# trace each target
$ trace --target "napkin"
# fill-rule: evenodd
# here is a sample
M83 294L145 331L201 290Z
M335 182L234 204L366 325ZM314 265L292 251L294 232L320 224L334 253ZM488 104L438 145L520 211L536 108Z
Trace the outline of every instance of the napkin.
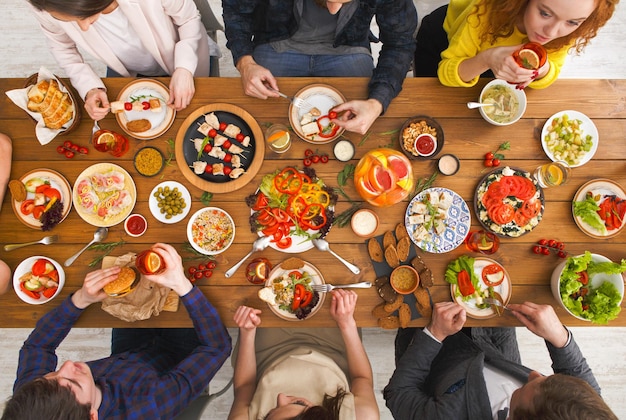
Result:
M27 93L31 86L24 88L7 91L6 94L14 103L25 111L37 122L36 129L36 136L41 145L45 145L49 143L60 133L66 130L73 122L76 117L77 110L76 108L78 104L74 103L74 117L59 130L54 130L46 127L40 113L31 111L27 108L28 98ZM52 73L46 67L41 67L38 73L38 78L36 83L38 83L42 80L48 80L55 79L59 84L59 88L64 92L68 92L68 91L64 84Z
M107 297L102 302L102 309L108 313L124 321L131 322L148 319L152 316L157 316L163 309L171 289L149 281L141 274L139 283L135 289L130 293L121 297ZM102 268L107 268L114 265L125 266L134 266L136 254L131 252L118 257L108 257L103 259Z

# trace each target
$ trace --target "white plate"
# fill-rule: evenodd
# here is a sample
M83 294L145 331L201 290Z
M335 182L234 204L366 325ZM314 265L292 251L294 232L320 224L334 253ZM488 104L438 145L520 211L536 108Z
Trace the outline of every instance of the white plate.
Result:
M435 187L427 189L417 194L410 202L405 212L405 226L410 237L414 244L425 251L433 253L445 253L453 250L462 244L470 229L471 221L470 211L466 202L455 192L446 188ZM409 223L410 209L414 202L423 200L425 195L430 192L435 192L439 193L444 192L451 194L453 198L452 204L449 208L445 220L446 228L442 235L437 235L432 229L432 241L418 241L412 236L420 224L413 224Z
M301 273L305 271L309 273L312 279L311 284L326 284L320 271L315 266L305 261L303 267L296 269L283 269L281 263L274 267L266 281L265 286L271 285L274 279L280 277L293 271L298 271ZM275 305L271 305L268 303L269 308L280 318L290 321L304 321L297 318L295 314L281 309ZM319 300L317 304L311 311L304 320L309 319L322 308L326 293L318 293L319 297Z
M130 174L123 168L118 165L110 163L99 163L86 168L77 178L75 182L72 195L74 207L81 218L88 223L97 227L110 227L122 222L130 215L136 202L136 186ZM109 192L97 194L95 198L96 204L101 204L103 200L108 200L111 196L111 192L129 193L130 197L130 201L122 208L120 212L111 216L100 216L95 212L84 207L81 203L81 199L78 191L82 186L83 181L87 181L88 186L92 185L91 180L93 176L98 175L106 176L112 172L122 173L124 177L124 187L121 189L113 189Z
M558 161L549 150L544 139L548 133L548 128L554 119L560 117L565 114L567 114L570 120L577 119L582 120L581 127L584 135L592 135L592 146L589 152L587 152L578 164L570 165L570 167L579 167L590 161L596 152L598 147L599 139L598 131L591 119L581 112L570 110L564 110L566 111L561 111L551 116L544 125L541 134L541 143L544 151L548 157L553 161Z
M309 104L316 108L320 111L322 116L327 115L329 111L338 105L346 102L345 97L337 90L332 86L321 84L312 84L298 91L294 96L303 99ZM289 118L290 124L296 134L305 141L315 144L325 144L333 141L343 134L344 129L340 128L336 134L330 138L326 138L318 136L310 137L305 136L301 129L300 123L302 116L308 112L311 108L299 108L291 104L289 108Z
M140 140L149 140L160 136L166 132L174 122L176 111L166 105L169 98L169 89L159 81L148 79L137 79L124 87L119 93L117 99L119 101L128 102L131 97L146 96L159 99L161 103L161 108L160 112L154 112L150 110L142 111L124 111L115 114L116 119L121 128L129 135ZM138 133L130 131L125 126L130 120L147 119L151 122L152 127L147 131Z
M159 221L163 223L170 224L177 223L186 217L189 213L192 201L190 193L184 185L175 181L164 181L153 188L150 194L148 202L149 204L149 208L153 216ZM165 215L160 212L160 208L158 206L158 201L154 195L157 191L159 187L163 188L168 187L172 190L176 187L182 193L182 197L187 205L180 214L173 216L168 220Z
M503 268L505 278L500 285L493 287L494 291L500 294L504 301L505 306L509 303L511 296L512 289L510 276L504 267L494 260L484 257L474 257L474 272L478 278L482 290L486 290L487 288L482 279L482 272L485 267L492 264L495 264ZM475 297L464 301L461 296L455 296L456 285L451 283L451 293L454 300L466 310L467 316L477 319L487 319L498 315L492 307L482 308L477 308Z
M207 255L216 255L225 251L232 243L235 237L235 224L231 216L223 209L216 207L205 207L195 212L189 219L187 227L187 235L189 242L197 252ZM210 250L205 249L195 242L193 236L193 230L196 224L196 219L202 214L208 211L216 211L220 213L219 217L226 219L232 228L232 233L227 242L223 244L223 246L218 249ZM217 232L215 227L210 227L210 231L213 233Z
M594 195L599 194L604 196L609 195L613 195L626 200L626 191L617 183L609 179L596 179L588 182L581 186L576 193L573 201L584 201L588 192L592 192ZM597 230L586 223L579 217L573 213L574 220L581 231L591 237L600 239L613 237L619 234L626 224L623 220L621 227L615 230L602 232ZM603 199L598 204L602 203Z
M14 271L13 278L13 286L16 293L19 298L26 303L38 305L39 304L43 304L55 298L59 294L63 287L65 282L65 273L61 265L51 258L44 256L31 256L20 263ZM19 278L26 273L31 271L32 266L37 259L45 259L51 262L57 270L59 278L59 284L58 289L54 295L50 298L45 298L42 294L39 300L34 299L21 291Z
M50 182L51 187L57 189L61 194L63 206L63 214L61 222L66 218L70 211L72 203L71 195L71 187L66 178L56 171L47 169L36 169L27 173L20 178L20 182L24 183L33 178L41 178ZM12 200L12 206L15 214L22 223L34 229L41 229L42 224L39 220L34 218L32 214L28 215L23 215L20 210L21 203L14 200ZM33 199L36 194L28 192L27 193L26 199Z

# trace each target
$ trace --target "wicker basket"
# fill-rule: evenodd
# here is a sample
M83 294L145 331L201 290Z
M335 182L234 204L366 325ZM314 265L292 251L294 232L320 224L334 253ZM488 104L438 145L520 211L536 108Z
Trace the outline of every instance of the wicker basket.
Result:
M82 115L82 108L79 103L78 99L78 95L74 88L68 83L65 83L59 78L55 75L60 85L66 89L71 99L74 106L74 117L72 122L68 128L60 131L58 135L65 135L71 132L75 128L77 127L80 122ZM25 82L24 85L25 88L36 84L38 79L38 73L34 73L34 74L28 77ZM38 122L27 113L32 120L36 123Z

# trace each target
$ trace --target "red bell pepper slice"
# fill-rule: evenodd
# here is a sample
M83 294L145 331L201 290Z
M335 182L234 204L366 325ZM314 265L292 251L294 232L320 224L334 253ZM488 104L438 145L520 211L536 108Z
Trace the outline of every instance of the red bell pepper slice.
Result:
M341 127L331 121L328 115L324 116L320 116L316 121L318 126L319 131L318 136L324 138L329 138L334 137ZM328 120L328 125L322 125L320 121L325 121Z
M257 194L255 203L252 208L254 211L258 211L268 206L269 202L269 201L267 197L264 193L259 191Z
M465 270L461 270L457 275L457 283L460 292L463 296L467 296L471 295L475 293L475 289L471 281L470 274Z
M292 305L291 307L294 311L301 307L301 305L302 299L306 291L306 289L304 285L300 284L296 284L294 288L294 296L292 301Z
M301 300L301 302L300 307L304 308L308 307L313 299L314 294L311 291L305 290L305 293Z
M25 282L20 282L20 290L28 296L36 300L38 300L40 297L39 293L31 291L25 288L24 283Z

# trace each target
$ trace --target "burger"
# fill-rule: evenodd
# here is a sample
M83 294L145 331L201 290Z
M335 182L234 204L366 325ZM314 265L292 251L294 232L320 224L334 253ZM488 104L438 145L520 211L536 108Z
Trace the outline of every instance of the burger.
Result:
M108 295L114 297L120 297L125 295L131 292L135 288L138 283L138 278L137 274L135 270L129 267L122 267L119 273L117 278L103 287L104 292Z

